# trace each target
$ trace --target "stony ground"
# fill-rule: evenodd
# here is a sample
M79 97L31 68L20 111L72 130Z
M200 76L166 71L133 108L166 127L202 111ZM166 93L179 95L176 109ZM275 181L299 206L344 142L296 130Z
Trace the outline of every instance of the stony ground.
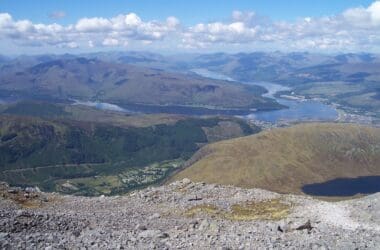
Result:
M166 186L149 188L123 196L90 198L41 193L33 189L24 190L8 188L5 184L0 185L0 249L157 249L316 249L380 249L380 193L355 200L336 202L325 202L302 196L282 195L258 189L243 189L227 186L208 185L200 183L193 183L186 179Z

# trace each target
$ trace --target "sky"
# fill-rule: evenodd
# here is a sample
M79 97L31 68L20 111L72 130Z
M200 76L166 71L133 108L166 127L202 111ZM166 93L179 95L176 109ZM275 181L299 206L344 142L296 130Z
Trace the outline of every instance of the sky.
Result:
M0 0L0 54L76 53L113 50L137 50L152 51L164 53L213 52L217 51L228 52L263 51L305 51L331 53L346 52L380 52L380 1L366 0L259 0L194 0L190 1L180 0L79 0Z

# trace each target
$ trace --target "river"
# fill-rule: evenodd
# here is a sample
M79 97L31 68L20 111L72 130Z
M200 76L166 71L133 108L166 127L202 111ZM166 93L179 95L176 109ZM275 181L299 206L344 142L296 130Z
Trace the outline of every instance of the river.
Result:
M252 84L264 87L268 92L262 96L276 99L276 101L288 107L288 109L275 110L269 111L257 111L245 116L245 118L258 120L273 123L284 121L332 121L338 118L338 113L336 109L319 101L313 100L295 100L275 97L275 94L280 91L292 90L289 87L269 82L242 82L245 84ZM191 71L205 77L221 80L235 81L233 79L225 75L203 69L195 69Z

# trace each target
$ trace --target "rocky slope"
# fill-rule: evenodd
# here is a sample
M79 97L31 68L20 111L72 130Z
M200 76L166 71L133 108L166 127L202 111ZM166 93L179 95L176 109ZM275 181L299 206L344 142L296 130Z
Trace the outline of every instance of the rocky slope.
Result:
M313 199L305 196L283 195L258 189L243 189L230 186L209 185L202 183L192 183L188 178L166 186L152 187L123 196L88 198L41 193L31 188L25 190L9 188L4 183L1 187L0 210L0 249L78 249L82 247L97 249L190 249L196 247L200 249L365 249L376 249L380 243L380 193L358 199L333 203Z

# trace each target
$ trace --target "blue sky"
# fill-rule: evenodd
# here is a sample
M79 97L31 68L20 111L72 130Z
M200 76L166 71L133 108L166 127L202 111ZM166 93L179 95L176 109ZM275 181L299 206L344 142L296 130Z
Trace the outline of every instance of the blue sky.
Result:
M77 52L114 49L177 51L189 50L194 51L225 50L229 51L262 50L295 50L299 49L331 52L335 50L346 51L379 51L380 9L380 2L368 0L296 0L253 0L249 1L229 0L196 0L188 1L150 0L32 0L0 0L0 39L0 52L20 53L36 53L54 51L62 52L71 51ZM125 17L134 23L124 22ZM368 41L364 38L368 34Z

